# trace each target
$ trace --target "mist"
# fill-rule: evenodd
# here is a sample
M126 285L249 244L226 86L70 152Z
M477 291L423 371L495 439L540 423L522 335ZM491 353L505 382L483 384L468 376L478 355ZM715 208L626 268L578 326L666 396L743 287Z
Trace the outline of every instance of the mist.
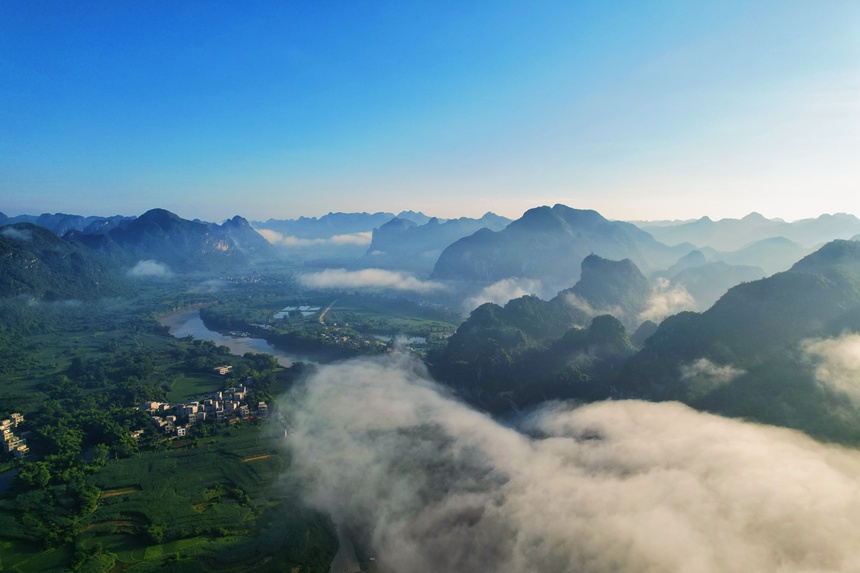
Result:
M619 572L856 571L860 566L860 520L860 452L819 443L797 432L700 413L678 403L611 401L575 408L567 404L551 403L510 428L466 406L430 380L420 364L400 354L374 360L355 360L321 367L308 381L284 397L291 426L288 443L309 504L331 515L334 521L365 534L383 572Z
M860 334L846 334L836 338L806 340L802 346L807 357L815 363L814 371L816 379L822 384L833 390L846 394L855 405L860 405Z
M141 260L127 272L128 276L136 278L167 278L173 275L168 266L154 260Z
M345 269L327 269L322 271L303 274L298 277L298 282L307 288L326 289L391 289L424 293L445 290L445 286L441 283L433 281L424 281L405 273L378 269L366 269L354 271L349 271Z
M541 281L533 279L512 277L500 280L490 285L485 287L478 293L465 299L462 308L464 312L468 313L484 303L490 302L503 306L510 300L524 296L538 293L541 289Z
M646 308L639 316L640 322L651 321L659 323L668 316L684 311L691 311L696 309L696 300L682 285L673 285L668 279L659 278L650 297Z
M32 234L29 230L16 228L11 226L8 226L0 229L0 235L9 239L25 242L32 240Z
M372 231L347 234L336 235L326 238L322 238L306 239L283 234L273 230L260 228L262 229L254 229L267 240L270 244L288 247L300 247L337 246L369 246L372 239Z

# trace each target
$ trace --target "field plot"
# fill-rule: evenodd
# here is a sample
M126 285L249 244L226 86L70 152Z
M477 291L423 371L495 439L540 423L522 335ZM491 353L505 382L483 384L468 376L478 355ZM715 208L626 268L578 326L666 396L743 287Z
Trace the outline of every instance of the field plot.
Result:
M198 374L185 372L176 376L167 395L167 400L171 402L179 402L196 399L206 394L217 391L223 388L224 384L224 378L213 374Z
M92 556L94 570L139 571L289 571L297 567L302 571L327 571L338 544L328 521L299 506L297 492L289 490L282 481L289 462L276 441L284 439L267 434L266 428L247 427L222 431L220 435L198 441L198 447L145 454L111 462L90 480L101 490L96 510L83 520L74 545L60 551L44 551L18 543L3 543L7 526L16 527L11 515L4 515L0 507L0 557L5 570L25 572L61 571L73 552ZM98 568L113 563L110 569Z

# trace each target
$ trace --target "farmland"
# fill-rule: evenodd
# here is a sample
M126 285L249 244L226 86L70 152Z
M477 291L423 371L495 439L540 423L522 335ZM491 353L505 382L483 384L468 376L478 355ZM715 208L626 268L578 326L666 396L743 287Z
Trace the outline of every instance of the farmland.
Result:
M170 451L145 453L112 462L88 481L101 492L95 510L80 521L74 544L61 550L45 551L4 539L3 564L7 569L19 571L63 571L70 560L94 565L113 561L123 571L245 571L324 570L336 549L336 539L327 520L300 506L300 492L289 482L288 461L282 438L265 426L224 429L216 435ZM14 523L9 514L15 511L15 501L5 500L0 507L5 537L15 534L5 526Z
M14 431L27 439L31 454L17 461L4 454L0 463L0 564L6 571L31 572L59 571L326 571L338 546L331 523L301 505L301 491L290 485L289 461L278 422L253 420L232 424L204 423L189 429L186 439L156 431L138 406L145 401L175 402L195 399L224 388L253 380L249 399L272 403L300 376L301 367L286 369L263 355L236 356L210 342L172 338L156 318L173 308L216 302L203 277L193 276L166 283L142 284L135 298L57 304L6 299L0 307L0 418L21 411L26 420ZM233 368L226 377L213 373L213 365ZM138 429L144 430L137 440L132 434Z

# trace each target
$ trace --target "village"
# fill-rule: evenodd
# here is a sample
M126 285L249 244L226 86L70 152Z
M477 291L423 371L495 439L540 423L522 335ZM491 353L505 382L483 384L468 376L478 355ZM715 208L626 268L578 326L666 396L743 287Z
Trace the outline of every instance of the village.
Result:
M204 422L235 424L242 420L258 418L264 419L269 417L268 405L263 401L259 401L253 409L248 403L249 391L246 384L250 385L253 380L249 378L244 384L209 394L207 398L175 404L153 401L143 403L139 408L151 415L150 421L157 435L179 438L185 437L191 428ZM223 376L230 372L232 366L219 366L214 368L217 373ZM133 431L131 436L138 440L145 432L144 428Z
M0 439L3 445L3 452L14 456L18 458L24 458L29 452L29 448L24 437L15 434L13 430L17 428L19 424L24 421L23 415L19 413L12 413L9 419L0 420Z

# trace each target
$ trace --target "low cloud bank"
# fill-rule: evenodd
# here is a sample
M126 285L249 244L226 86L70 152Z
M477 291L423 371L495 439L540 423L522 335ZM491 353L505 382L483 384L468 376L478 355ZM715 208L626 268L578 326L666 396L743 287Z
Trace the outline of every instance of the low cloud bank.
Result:
M860 334L846 334L838 338L806 340L803 344L803 348L807 356L813 359L816 364L815 369L815 375L818 381L834 390L846 394L856 405L860 405Z
M860 452L821 444L799 433L700 413L678 403L605 402L574 409L558 403L533 414L518 432L462 405L430 381L420 365L398 355L374 361L362 360L321 367L308 383L287 395L294 469L306 482L308 502L354 530L365 533L383 571L438 572L626 572L859 571Z
M370 244L372 239L372 231L358 233L337 235L327 238L305 239L287 235L268 229L254 229L261 235L271 244L290 247L303 247L324 246L328 245L335 246L344 246L349 245L366 246Z
M684 311L696 310L696 301L683 285L673 285L668 279L660 278L654 288L653 294L649 300L646 310L641 313L639 318L642 322L650 320L659 324L665 317Z
M6 237L6 238L18 241L28 241L32 240L32 234L29 230L23 229L18 229L14 227L8 226L0 230L0 236Z
M349 271L345 269L327 269L323 271L304 274L298 277L299 283L308 288L331 289L384 288L388 289L412 291L422 293L444 290L444 284L432 281L423 281L404 273L377 269L366 269L355 271Z
M132 268L127 272L128 276L139 278L166 278L171 276L172 274L170 270L165 264L152 260L141 260Z
M512 277L500 280L484 288L477 294L466 299L463 304L463 311L470 312L479 306L485 303L490 302L503 306L510 300L527 295L538 293L541 288L541 282L533 279Z

